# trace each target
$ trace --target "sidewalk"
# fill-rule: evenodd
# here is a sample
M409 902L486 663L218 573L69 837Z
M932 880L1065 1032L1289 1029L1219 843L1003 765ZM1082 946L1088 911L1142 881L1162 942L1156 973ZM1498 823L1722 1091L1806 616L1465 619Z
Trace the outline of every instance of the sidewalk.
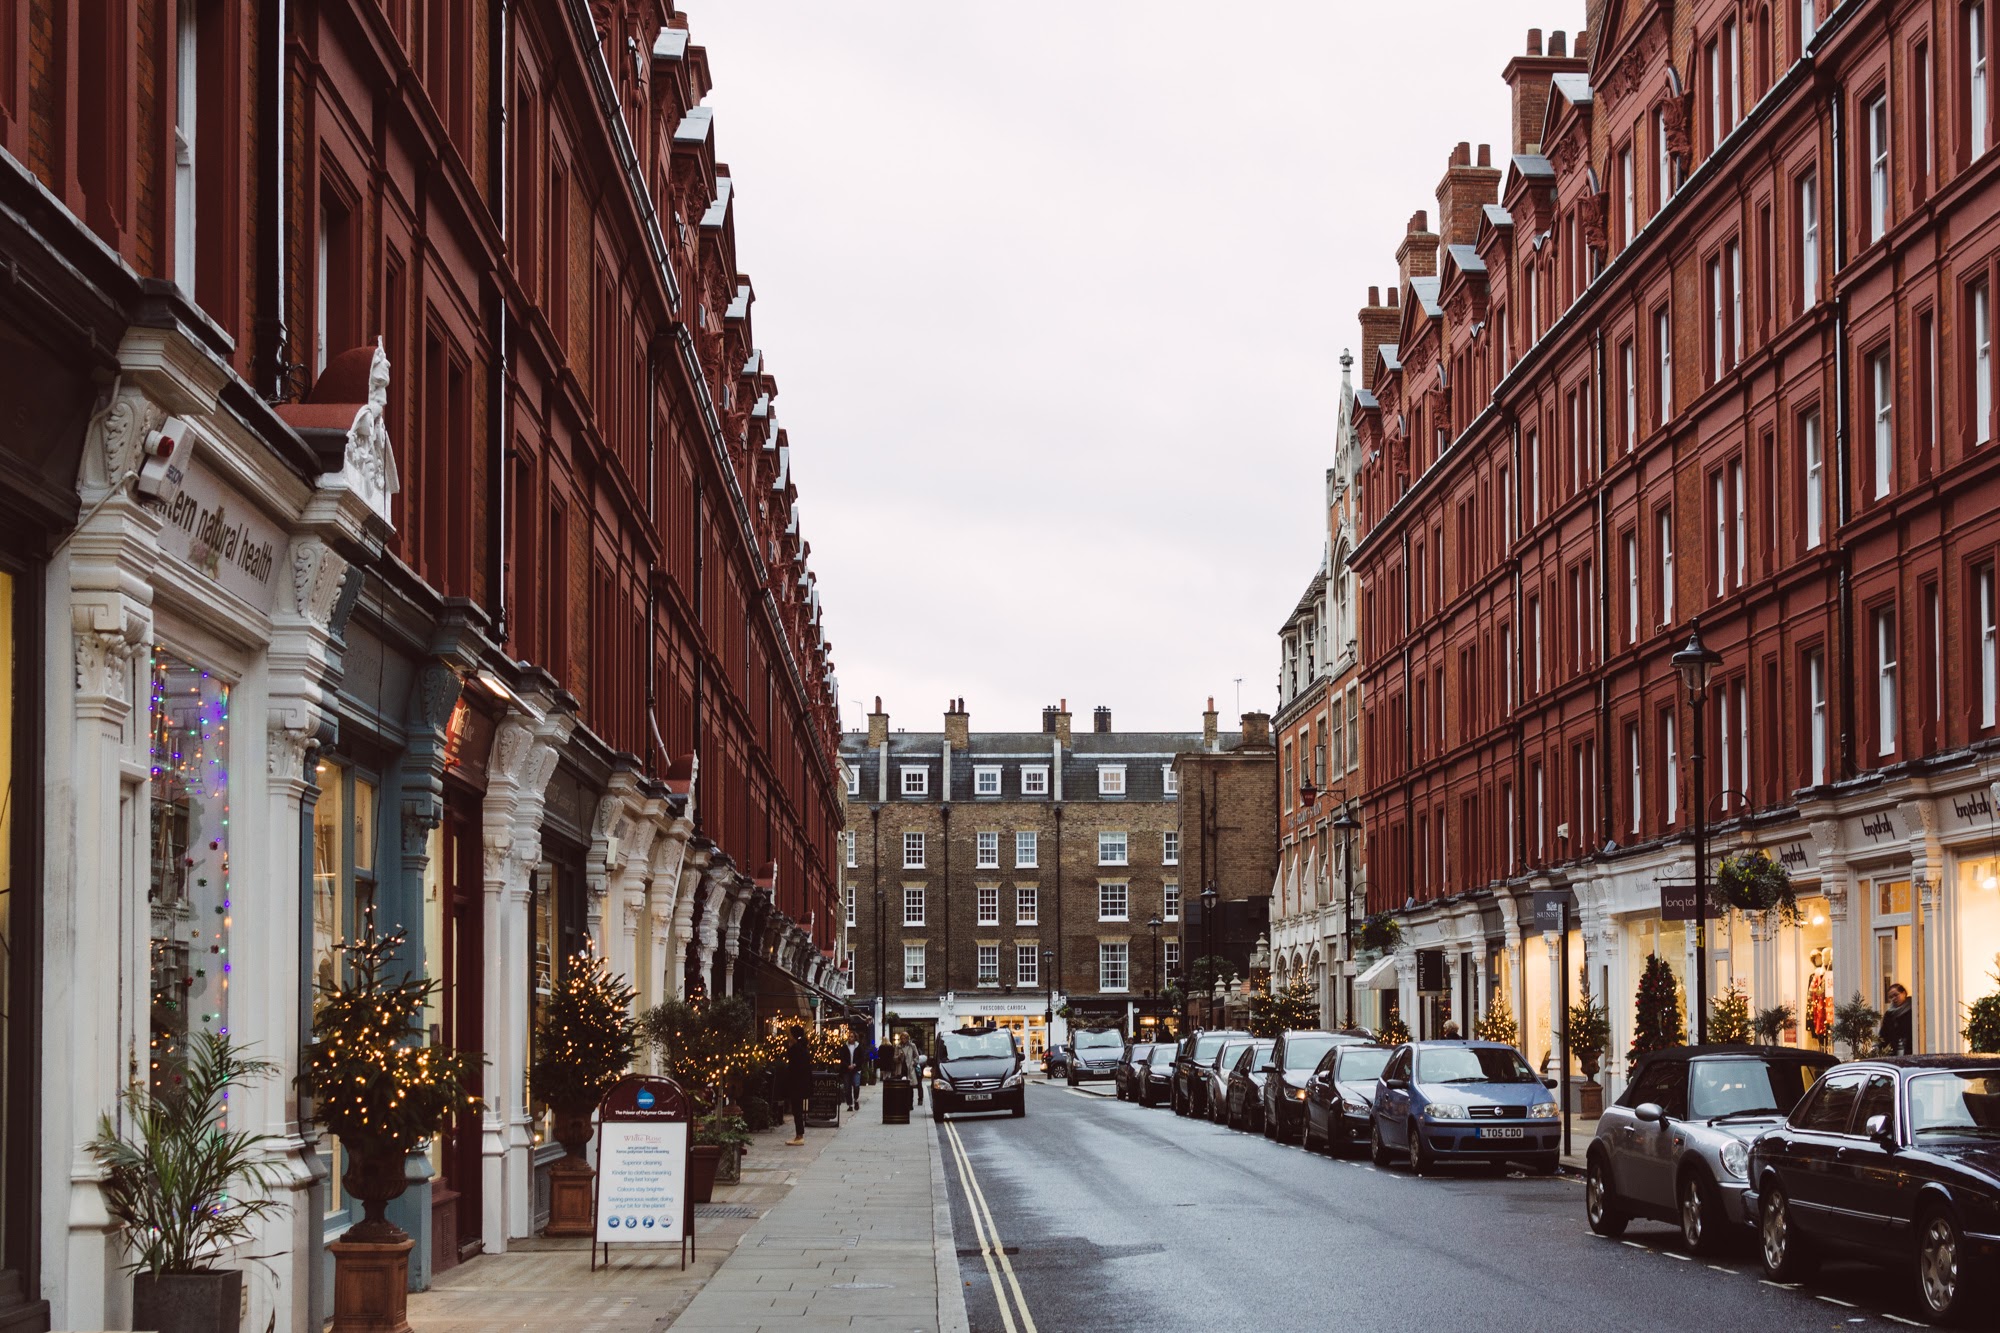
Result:
M696 1206L697 1251L683 1273L677 1249L613 1248L610 1269L591 1274L587 1241L532 1238L514 1241L506 1254L479 1256L439 1276L430 1291L409 1297L409 1320L418 1333L518 1333L527 1330L573 1333L657 1333L668 1328L789 1329L808 1333L825 1328L933 1329L961 1333L966 1326L940 1151L927 1116L903 1127L880 1124L879 1089L868 1088L859 1114L844 1113L840 1130L808 1129L806 1147L787 1147L785 1130L757 1134L744 1163L742 1184L716 1187L712 1203ZM940 1290L951 1306L940 1316Z
M1571 1143L1573 1151L1562 1156L1563 1168L1582 1175L1586 1166L1586 1152L1597 1131L1598 1121L1597 1117L1587 1118L1577 1116L1572 1119Z

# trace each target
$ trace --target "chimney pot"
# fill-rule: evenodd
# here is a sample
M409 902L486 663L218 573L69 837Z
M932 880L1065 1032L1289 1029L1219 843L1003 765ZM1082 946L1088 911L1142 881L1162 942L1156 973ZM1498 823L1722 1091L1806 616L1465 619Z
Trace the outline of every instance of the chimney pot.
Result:
M1561 30L1556 30L1550 36L1548 52L1552 58L1567 58L1567 41L1566 34Z
M1387 303L1389 307L1394 308L1399 307L1399 289L1395 288L1391 288L1388 292L1388 299Z
M1451 161L1453 165L1462 166L1470 164L1470 142L1462 141L1454 147Z
M1112 731L1112 712L1107 706L1099 706L1094 709L1093 720L1093 730L1098 733L1108 733Z
M1477 158L1477 165L1481 167L1491 167L1491 148L1490 144L1479 144Z
M1542 52L1542 31L1538 28L1528 29L1526 54L1530 56L1540 56Z

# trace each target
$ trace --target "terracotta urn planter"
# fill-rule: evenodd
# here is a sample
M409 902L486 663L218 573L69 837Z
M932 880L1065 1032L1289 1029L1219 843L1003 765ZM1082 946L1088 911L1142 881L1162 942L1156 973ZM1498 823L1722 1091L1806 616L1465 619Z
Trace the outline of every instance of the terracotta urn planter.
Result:
M344 1190L363 1202L363 1220L327 1246L335 1259L334 1316L331 1333L408 1333L411 1327L407 1318L408 1257L415 1242L385 1217L386 1204L407 1191L406 1154L373 1145L344 1145L349 1153L341 1181Z
M549 1221L543 1234L552 1237L590 1237L594 1231L594 1172L584 1152L593 1134L592 1114L594 1108L555 1108L553 1134L567 1153L551 1167Z

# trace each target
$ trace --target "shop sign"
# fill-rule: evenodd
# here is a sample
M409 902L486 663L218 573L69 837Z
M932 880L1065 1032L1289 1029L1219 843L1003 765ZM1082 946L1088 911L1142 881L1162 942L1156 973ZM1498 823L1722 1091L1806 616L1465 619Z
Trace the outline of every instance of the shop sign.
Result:
M1447 989L1444 951L1440 949L1423 949L1417 951L1417 982L1416 989L1420 992L1441 992Z
M1693 882L1660 881L1659 885L1661 896L1661 916L1663 921L1693 921L1697 919L1699 903L1698 891Z
M1776 844L1767 849L1770 856L1792 876L1813 875L1817 873L1817 864L1815 846L1809 839L1797 838Z
M952 1003L952 1012L956 1015L1024 1015L1028 1009L1028 1001L1024 999L1006 1000L966 1001Z
M211 475L189 476L180 491L169 499L147 502L147 507L163 521L160 542L163 552L194 567L208 578L267 613L274 608L279 581L276 569L288 546L284 533L266 521L260 511L232 488Z
M1988 832L1996 830L1995 810L1990 789L1983 786L1938 797L1936 803L1949 829Z
M1888 846L1901 841L1904 836L1898 814L1893 809L1885 808L1880 810L1846 820L1844 834L1847 847L1852 852L1863 852Z
M1566 930L1569 895L1567 891L1536 891L1533 897L1534 925L1544 933L1559 933Z
M692 1206L687 1189L691 1107L681 1087L671 1079L628 1075L608 1090L599 1107L592 1272L598 1265L598 1247L614 1244L681 1243L686 1259L686 1243L692 1236Z

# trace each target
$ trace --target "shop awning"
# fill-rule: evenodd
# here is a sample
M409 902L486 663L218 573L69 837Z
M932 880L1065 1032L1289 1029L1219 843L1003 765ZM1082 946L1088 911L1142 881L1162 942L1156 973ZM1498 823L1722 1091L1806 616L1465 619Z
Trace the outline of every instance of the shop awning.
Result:
M1356 987L1360 989L1393 990L1398 988L1399 980L1396 968L1396 956L1392 954L1384 956L1371 965L1356 978Z

